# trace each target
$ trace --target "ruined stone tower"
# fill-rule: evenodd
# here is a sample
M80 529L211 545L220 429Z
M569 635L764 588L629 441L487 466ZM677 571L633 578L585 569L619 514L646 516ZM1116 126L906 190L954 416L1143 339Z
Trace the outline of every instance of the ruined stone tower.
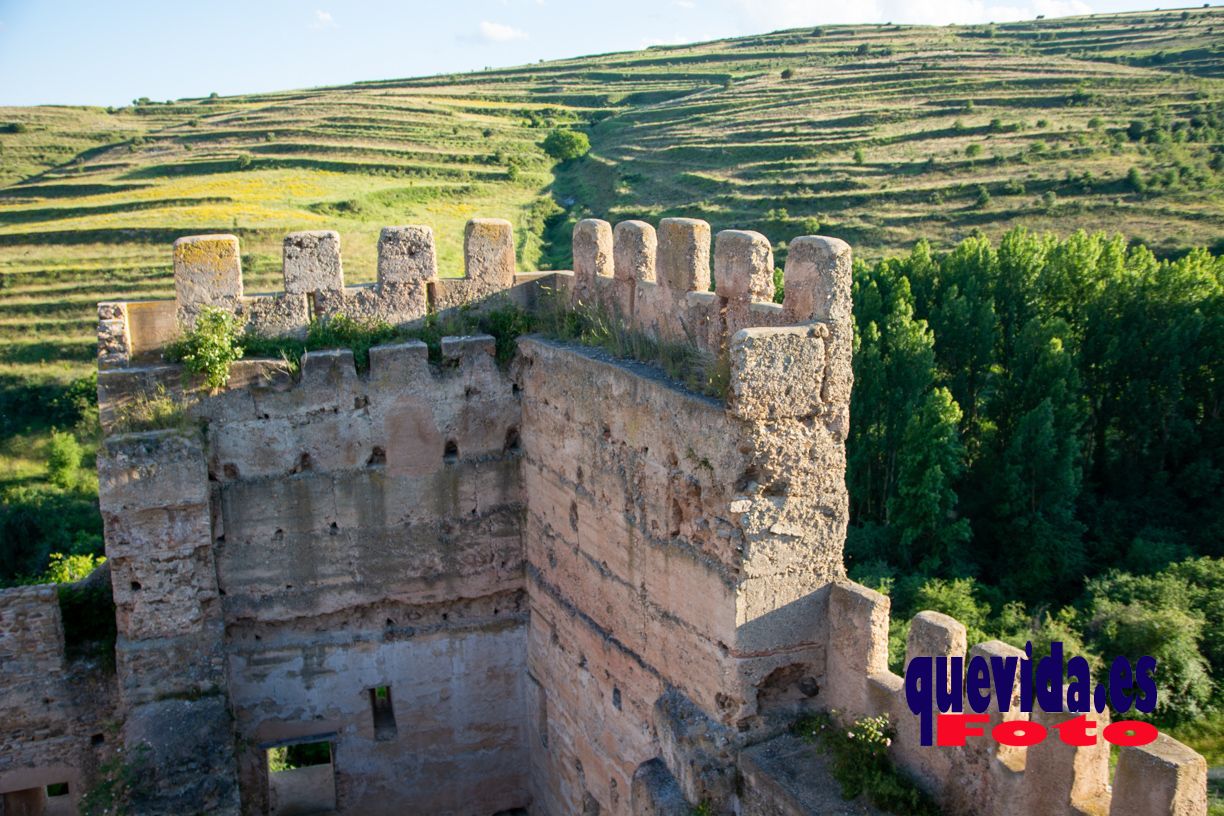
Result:
M99 455L100 493L118 631L114 679L80 679L67 670L55 591L41 587L0 592L0 788L8 815L62 808L121 773L134 813L573 814L687 814L700 803L714 813L793 814L816 812L794 785L807 755L778 736L798 711L836 708L845 718L889 712L897 724L896 759L954 811L980 813L1190 813L1205 810L1203 760L1171 740L1122 752L1109 810L1108 755L1083 749L1005 754L918 748L898 678L886 669L888 599L845 580L841 554L847 523L845 449L851 382L850 248L839 240L804 236L789 245L783 304L772 303L774 261L768 240L754 232L724 231L712 242L708 223L666 218L661 223L584 221L575 227L573 272L516 273L510 224L478 219L466 227L464 278L439 277L429 227L383 229L374 286L345 287L336 232L295 233L285 239L283 293L251 296L244 293L236 237L185 237L174 244L175 301L100 304L99 397L103 426L113 432L129 403L159 392L191 399L189 428L109 434ZM690 392L648 367L585 348L525 335L509 365L497 364L492 336L445 337L434 361L421 341L374 347L360 372L349 349L309 351L294 374L278 360L241 360L220 392L194 390L159 351L206 306L231 310L251 332L301 335L313 318L343 315L412 327L431 314L511 303L530 310L557 299L600 307L635 332L723 359L730 375L726 401ZM911 630L912 654L965 652L964 627L926 612ZM269 750L300 744L323 745L325 762L285 772L269 767Z

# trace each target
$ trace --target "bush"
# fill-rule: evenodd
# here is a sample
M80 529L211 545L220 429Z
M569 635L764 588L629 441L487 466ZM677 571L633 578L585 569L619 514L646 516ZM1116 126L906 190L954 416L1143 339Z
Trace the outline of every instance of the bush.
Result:
M988 205L992 199L988 189L983 185L979 185L975 202L976 207L984 207Z
M63 489L70 489L76 485L84 451L76 438L72 433L53 430L50 437L47 465L49 482Z
M0 132L15 134L20 134L28 131L28 127L25 123L17 122L7 123L0 127Z
M590 148L590 142L587 134L564 128L554 128L543 141L543 148L550 157L563 162L578 158L589 152Z
M40 575L46 571L49 553L96 554L102 552L102 527L96 497L47 487L15 487L0 494L0 583Z
M837 725L829 715L823 713L802 718L793 726L795 734L806 741L818 743L822 751L830 756L832 774L839 784L843 798L852 799L861 795L878 808L892 813L910 816L937 816L940 812L931 799L897 771L887 754L894 734L887 715L860 719L847 728Z
M793 69L787 68L781 71L781 79L789 79L793 77L794 73Z
M52 553L49 557L48 567L40 582L45 583L64 584L73 583L88 576L107 559L103 556L90 554L74 554Z
M1160 693L1154 719L1163 724L1186 723L1203 714L1211 705L1215 689L1210 674L1224 667L1224 563L1218 559L1202 558L1183 561L1151 576L1114 571L1089 582L1085 631L1098 652L1108 659L1121 654L1134 660L1138 655L1149 655L1157 659L1156 679Z
M965 152L966 156L970 158L975 158L981 155L983 151L982 145L977 143L972 143L966 147Z
M251 156L247 154L241 154L236 161L236 170L246 170L252 167L254 162Z
M215 391L229 382L231 364L244 356L234 315L222 309L207 307L197 316L195 326L182 337L168 345L164 355L167 360L182 363L189 374L202 376L205 387Z
M856 148L853 154L853 160L856 165L863 165L865 161L865 155L863 149L860 147Z

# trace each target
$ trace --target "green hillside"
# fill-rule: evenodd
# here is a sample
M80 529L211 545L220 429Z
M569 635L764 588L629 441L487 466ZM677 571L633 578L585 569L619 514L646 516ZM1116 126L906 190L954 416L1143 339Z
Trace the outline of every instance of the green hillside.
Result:
M536 64L503 70L234 97L138 103L118 109L51 107L0 108L0 449L11 483L40 477L47 413L26 410L93 368L95 304L99 299L168 297L172 288L168 243L181 234L224 231L242 236L249 290L279 289L279 240L289 230L327 227L341 230L348 281L373 279L377 228L387 223L433 224L445 274L460 273L462 222L474 215L508 217L517 224L522 267L567 266L569 222L586 215L616 219L684 214L707 218L716 228L755 227L777 241L780 259L790 237L816 231L845 238L866 259L909 249L920 236L943 248L979 229L994 238L1015 224L1067 233L1078 228L1117 230L1169 256L1197 245L1218 245L1223 234L1224 8L1204 8L968 27L838 26ZM592 140L591 154L558 167L540 148L544 136L558 124L584 128Z

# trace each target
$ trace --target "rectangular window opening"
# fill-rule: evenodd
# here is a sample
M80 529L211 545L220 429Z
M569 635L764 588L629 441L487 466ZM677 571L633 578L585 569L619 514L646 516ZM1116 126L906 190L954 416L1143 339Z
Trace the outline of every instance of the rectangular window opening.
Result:
M269 789L269 813L279 816L304 816L334 812L336 806L335 781L332 746L330 740L297 742L273 746L266 749Z
M69 788L68 783L65 782L61 783L57 783L46 785L46 794L48 798L52 798L66 796L69 794Z
M397 732L390 686L380 686L369 690L375 736L376 740L382 741L394 739Z

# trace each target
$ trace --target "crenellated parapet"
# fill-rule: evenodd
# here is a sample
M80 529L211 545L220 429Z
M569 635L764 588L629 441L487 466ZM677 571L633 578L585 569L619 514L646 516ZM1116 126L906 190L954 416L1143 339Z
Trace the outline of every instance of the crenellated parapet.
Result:
M465 269L464 277L440 277L433 231L429 226L397 226L382 228L378 243L377 280L372 284L345 286L339 233L332 231L307 231L288 234L283 243L283 291L269 294L248 294L244 288L239 239L232 235L205 235L180 238L173 245L175 300L171 301L106 302L99 305L99 368L122 368L134 360L150 359L185 328L190 328L201 310L210 306L233 312L247 331L266 336L303 336L312 319L341 315L360 320L380 320L396 326L413 326L430 313L509 299L524 305L534 300L534 282L550 274L520 274L516 271L513 230L510 222L499 219L474 219L466 226L464 247Z
M658 222L582 220L573 229L573 271L518 273L510 223L476 218L465 227L465 277L443 277L429 226L390 226L380 232L376 282L348 287L336 231L295 232L284 239L283 292L253 296L243 289L240 247L235 236L195 236L175 242L175 301L100 304L99 323L100 489L119 635L116 653L124 745L150 745L159 759L142 813L182 813L184 791L222 813L277 812L293 782L270 765L268 751L294 743L328 743L333 749L311 812L545 813L686 814L699 803L715 812L812 813L782 790L785 778L809 776L809 767L766 755L798 713L830 709L849 719L887 713L896 727L893 757L953 813L1016 815L1201 813L1206 808L1203 759L1171 739L1124 750L1109 793L1108 751L1051 741L1022 750L979 739L963 749L922 748L900 677L888 671L888 598L846 581L843 551L850 511L845 477L852 371L851 251L843 241L818 235L795 238L786 253L783 302L775 302L775 257L766 236L680 217ZM344 315L409 328L433 314L505 303L528 309L585 309L625 330L639 349L684 344L727 376L725 401L694 392L645 365L542 336L520 337L513 360L500 359L493 336L443 337L433 351L416 339L374 346L359 369L354 349L309 349L294 372L278 359L239 359L224 387L205 393L156 354L207 307L230 310L249 332L300 336L315 319ZM909 655L1017 656L1000 641L969 645L962 624L926 611L909 627ZM125 408L164 391L185 413L171 430L123 434ZM1052 726L1066 715L1038 712L1033 717ZM994 707L992 722L1024 716Z
M952 814L1020 814L1024 816L1072 816L1085 813L1136 816L1207 813L1206 763L1198 753L1163 733L1151 744L1123 748L1110 782L1110 745L1099 734L1110 722L1109 710L1088 717L1097 724L1093 745L1068 746L1055 734L1054 726L1081 715L1036 709L1030 713L1020 710L1018 681L1009 711L1003 711L992 694L984 733L1005 720L1033 720L1050 730L1045 739L1027 748L1003 745L988 737L970 737L962 747L921 746L917 718L907 705L904 679L887 669L889 598L853 582L836 583L829 595L828 672L824 692L827 704L849 722L865 716L887 715L897 731L891 746L892 759ZM996 640L969 646L964 625L947 615L926 611L915 616L910 625L906 651L906 666L916 657L963 658L965 667L976 656L1002 661L1025 659L1024 651Z

